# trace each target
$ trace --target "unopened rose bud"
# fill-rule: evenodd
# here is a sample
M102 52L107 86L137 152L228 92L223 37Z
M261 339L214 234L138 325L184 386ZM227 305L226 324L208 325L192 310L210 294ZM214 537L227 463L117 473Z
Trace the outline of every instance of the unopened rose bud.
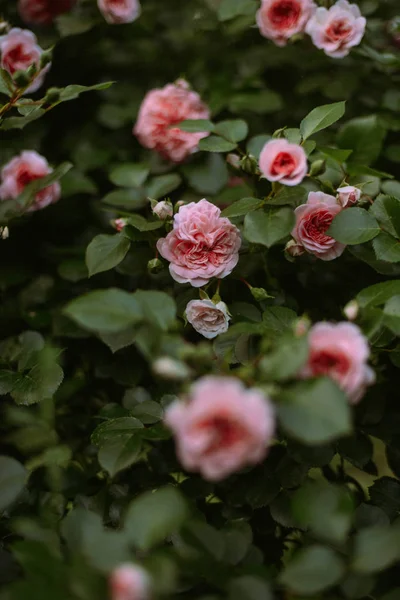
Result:
M285 251L289 256L293 257L297 257L303 254L305 251L302 245L298 244L295 240L292 240L287 243L285 247Z
M21 88L25 87L30 83L31 79L27 73L28 72L19 70L14 73L13 78L13 79L17 86Z
M152 366L153 372L160 377L171 380L181 381L187 379L190 375L190 371L188 367L182 362L172 358L166 356L156 359Z
M57 88L50 88L47 92L45 98L46 103L49 104L53 104L59 101L60 97L60 90Z
M310 176L315 177L316 177L324 173L326 169L326 161L322 159L314 161L311 165L310 170Z
M29 78L31 79L37 74L38 70L36 63L32 63L28 68L26 72Z
M355 320L357 318L359 310L359 305L357 301L356 300L352 300L344 307L343 312L347 319L351 321Z
M148 271L152 274L157 274L161 271L163 270L164 266L161 260L157 258L156 258L149 260L147 265Z
M295 321L293 326L294 334L298 337L300 337L306 334L310 328L311 324L311 322L309 318L305 316L303 316Z
M7 226L3 226L5 227L0 227L0 238L4 240L9 238L9 230Z
M42 69L51 63L53 56L53 50L51 47L50 49L43 51L43 52L40 58L40 68Z
M119 232L121 232L128 223L128 219L124 218L118 218L116 219L111 221L111 226Z
M355 205L359 200L361 196L361 191L359 188L352 186L345 186L337 189L337 200L340 205L344 208Z
M154 214L161 220L165 220L172 217L173 215L173 207L171 202L169 201L164 200L158 202L153 206L152 207L153 214Z
M243 170L244 171L248 173L253 175L259 173L258 163L257 162L256 158L252 155L245 155L240 161L240 165Z
M1 20L0 21L0 34L7 32L10 27L9 23L5 21Z
M147 600L149 597L149 592L150 584L149 577L145 571L141 567L131 564L123 564L114 570L109 580L111 600Z
M273 298L273 296L269 295L265 289L263 288L258 288L252 287L251 286L250 291L252 295L256 301L261 302L268 299Z
M227 155L226 160L229 165L236 169L240 169L240 157L237 155L233 153L231 153Z
M178 212L181 206L185 205L185 202L182 200L178 201L175 205L174 210L175 208L175 212Z

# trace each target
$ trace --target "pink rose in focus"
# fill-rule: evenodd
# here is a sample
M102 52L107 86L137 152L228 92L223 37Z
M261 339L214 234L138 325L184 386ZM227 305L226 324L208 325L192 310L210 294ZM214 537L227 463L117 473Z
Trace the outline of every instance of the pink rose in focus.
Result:
M50 25L56 17L71 10L76 1L77 0L19 0L18 5L18 9L22 20L28 23L39 25Z
M184 468L190 471L199 471L206 480L218 481L248 465L262 461L266 455L268 446L274 433L275 421L273 408L268 398L258 389L246 389L240 381L232 377L206 376L197 381L191 388L188 401L176 401L167 408L165 421L167 426L173 431L176 443L178 457Z
M154 206L153 205L152 212L161 220L165 220L173 216L173 207L171 202L165 200L157 202Z
M262 0L261 6L256 15L256 20L261 34L265 37L274 41L277 46L285 46L289 38L296 34L304 31L307 22L316 8L315 3L311 0Z
M127 563L120 566L112 572L109 583L111 600L146 600L149 596L149 578L147 574L142 568L132 564Z
M335 259L343 253L345 246L326 234L331 224L333 219L342 209L337 203L335 198L322 192L310 192L307 203L297 207L295 211L296 223L292 233L294 239L298 246L302 246L306 251L325 261L329 261Z
M158 239L157 248L163 258L170 262L169 269L172 277L179 283L189 283L195 287L201 287L214 277L223 278L230 274L239 260L239 251L241 244L240 231L228 219L220 216L221 210L204 198L197 203L193 202L180 207L178 212L174 217L173 230L164 238Z
M48 164L46 159L34 151L23 151L20 155L15 157L4 166L1 172L0 199L5 200L13 199L17 198L28 184L50 174L53 170ZM56 182L39 191L36 195L34 203L27 210L27 212L39 210L56 201L60 198L61 192L60 184Z
M341 207L344 208L354 205L358 202L361 196L361 190L353 186L345 186L337 189L337 199Z
M196 331L208 339L212 339L228 330L230 317L227 311L227 305L223 302L219 302L215 304L210 300L193 300L188 303L185 313L187 320L193 327Z
M35 64L39 72L40 66L40 61L43 50L37 43L37 38L31 31L18 28L13 28L5 35L0 37L1 67L7 71L12 75L17 71L26 71L31 65ZM45 68L41 70L25 93L35 92L43 83L46 72L50 69L50 63Z
M208 119L210 115L208 108L201 100L199 95L190 89L186 81L179 80L174 84L169 84L161 89L154 89L147 93L141 105L137 121L133 131L143 146L157 151L165 158L177 163L181 162L196 150L200 140L210 134L206 132L191 133L183 131L177 126L181 121L189 119Z
M294 186L300 184L307 173L307 158L304 149L298 144L289 143L286 139L274 139L267 142L262 149L259 160L259 166L262 173L266 179L273 182L276 181L288 186Z
M135 20L140 16L141 10L140 4L138 0L98 0L98 7L106 21L110 24L121 24L133 22Z
M301 378L307 378L319 376L327 376L332 378L348 396L352 404L359 402L365 392L366 387L374 382L375 376L371 368L366 364L370 353L367 341L357 326L351 323L344 322L336 324L322 322L314 325L309 332L309 355L307 364L300 373Z
M348 55L352 47L359 45L364 35L366 24L366 20L361 14L359 7L355 4L351 4L346 0L338 0L329 10L323 7L319 7L308 22L306 28L306 32L310 35L315 46L320 49L324 50L325 54L334 58L342 58Z

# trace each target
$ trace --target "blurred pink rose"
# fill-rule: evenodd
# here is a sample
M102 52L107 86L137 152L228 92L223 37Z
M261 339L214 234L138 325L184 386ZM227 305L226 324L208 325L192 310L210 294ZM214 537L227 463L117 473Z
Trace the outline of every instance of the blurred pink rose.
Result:
M348 207L356 204L359 200L361 196L361 191L359 188L352 186L345 186L337 189L337 199L342 208Z
M228 219L220 216L221 210L204 198L197 203L192 202L181 207L174 218L173 230L164 238L158 239L157 248L163 258L171 262L169 268L172 277L179 283L189 283L195 287L201 287L214 277L223 278L230 274L238 262L241 243L240 232Z
M165 158L177 163L181 162L196 150L200 140L210 134L206 132L191 133L183 131L176 126L183 120L192 119L208 119L210 115L208 108L201 100L199 95L190 89L186 81L179 80L174 84L169 84L161 89L154 89L147 93L142 103L136 124L133 131L143 146L157 151Z
M262 173L267 180L272 181L277 181L288 186L294 186L300 184L307 173L307 158L304 149L298 144L289 143L286 139L274 139L267 142L262 149L259 160L259 166Z
M258 389L246 389L240 381L232 377L206 376L197 381L191 388L188 401L176 401L167 408L165 422L172 429L176 441L178 457L185 469L192 471L199 471L205 479L212 481L220 480L248 465L257 463L263 460L274 433L275 421L273 408L267 397Z
M111 220L111 225L119 232L120 232L125 228L128 223L128 220L124 218L118 218L112 221Z
M19 0L18 5L18 9L22 20L28 23L40 25L50 25L56 17L71 10L76 1L77 0Z
M227 305L223 302L219 302L215 304L210 300L193 300L188 303L185 313L187 320L193 327L196 331L208 339L212 339L228 330L230 317L227 311Z
M308 252L325 261L329 261L335 259L343 253L345 246L326 234L331 224L333 219L342 209L338 204L335 198L322 192L310 192L307 203L297 207L295 211L296 223L292 233L294 240Z
M308 22L306 28L306 32L310 35L315 46L320 49L324 50L325 54L334 58L342 58L348 55L352 47L359 45L364 35L366 24L366 20L361 14L359 7L355 4L351 4L346 0L337 0L339 1L328 9L320 6Z
M31 65L35 64L39 72L40 66L40 60L43 50L37 43L37 38L31 31L18 28L13 28L5 35L0 37L1 67L7 71L12 75L17 71L26 71ZM36 91L43 83L45 75L50 67L49 63L40 73L26 91L28 93Z
M111 24L123 24L132 22L138 18L141 12L141 7L138 0L98 0L98 7L107 22Z
M367 341L358 327L351 323L344 322L336 324L321 322L314 325L309 332L309 355L307 363L299 375L304 378L319 376L330 376L346 393L353 404L359 402L365 392L366 387L374 382L375 376L371 368L366 364L370 353Z
M294 35L303 31L308 20L314 11L316 7L312 0L262 0L261 6L256 15L257 24L261 34L265 37L274 41L276 45L281 46L286 45L288 39Z
M149 578L146 572L141 567L128 563L120 566L112 572L109 583L111 600L146 600L149 596Z
M20 155L15 157L4 166L1 171L0 200L16 199L28 184L50 174L53 170L48 164L46 159L34 151L23 151ZM61 191L60 184L56 182L41 190L36 194L35 201L27 210L29 212L39 210L56 201L60 198Z

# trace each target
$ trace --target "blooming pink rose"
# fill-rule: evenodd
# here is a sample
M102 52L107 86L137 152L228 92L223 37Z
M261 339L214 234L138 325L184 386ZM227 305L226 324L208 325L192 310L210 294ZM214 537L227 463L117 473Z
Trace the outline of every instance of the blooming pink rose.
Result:
M22 19L24 22L40 25L50 25L56 17L71 10L76 1L77 0L19 0L18 7L19 12Z
M240 232L228 219L220 216L221 210L204 198L197 203L192 202L181 207L174 218L173 230L164 238L158 240L157 249L164 258L170 262L169 269L172 277L179 283L189 283L195 287L201 287L214 277L223 278L230 274L238 262L241 243Z
M138 18L141 12L141 7L138 0L98 0L98 6L106 21L111 24L123 24L132 22Z
M354 205L358 202L361 196L361 190L353 186L345 186L337 189L337 199L341 207L343 208Z
M153 213L154 214L161 220L165 220L173 216L173 207L170 201L163 200L158 202L154 205L152 209Z
M286 139L274 139L267 142L262 149L259 160L259 166L264 177L270 181L277 181L288 186L294 186L300 184L307 173L307 158L304 149L298 144L289 143Z
M357 403L363 395L367 386L374 382L375 376L371 368L366 364L370 353L367 341L357 326L351 323L344 322L336 324L321 322L314 325L309 332L309 355L307 363L299 375L303 378L319 376L329 376L338 384L349 397L352 404Z
M40 69L40 60L43 50L37 43L37 38L31 31L18 28L13 28L5 35L0 37L1 67L7 71L12 75L17 71L21 70L24 71L34 64ZM50 67L49 63L45 68L41 70L32 83L26 91L28 93L36 91L43 83L45 75Z
M359 7L355 4L351 4L346 0L337 0L339 1L328 9L320 6L308 22L306 28L306 32L310 35L315 46L320 49L324 50L325 54L334 58L342 58L348 55L352 47L359 45L364 35L366 24L366 19L362 17Z
M246 390L240 381L232 377L207 376L202 378L192 386L188 401L176 401L167 408L165 420L167 426L171 428L176 440L178 457L185 469L192 471L199 471L206 480L218 481L248 465L262 461L265 456L275 428L274 412L269 400L260 390L254 389Z
M316 7L312 0L262 0L261 6L256 15L256 20L261 34L265 37L274 41L276 45L281 46L286 45L288 39L297 33L304 31L306 24Z
M337 203L335 198L322 192L310 192L307 203L297 207L295 211L296 223L292 233L294 240L308 252L325 261L329 261L335 259L343 253L345 246L326 234L331 224L333 219L342 209Z
M16 199L28 184L50 174L53 170L49 165L45 158L34 151L23 151L20 155L15 157L6 164L1 171L0 200ZM29 212L39 210L56 201L60 198L61 191L60 184L56 182L39 191L36 195L34 203L26 210Z
M110 592L111 600L146 600L149 596L149 578L146 572L141 567L131 564L123 564L113 571L110 578Z
M143 146L157 151L165 158L177 163L181 162L188 156L195 151L200 140L208 135L207 131L194 133L182 131L177 125L182 121L188 119L208 119L210 115L208 108L201 100L199 95L190 89L186 81L179 80L174 84L169 84L161 89L154 89L147 93L142 103L136 124L133 131Z
M215 304L210 300L193 300L188 303L185 313L187 320L193 327L196 331L208 339L212 339L228 330L230 317L227 311L227 305L223 302L219 302Z

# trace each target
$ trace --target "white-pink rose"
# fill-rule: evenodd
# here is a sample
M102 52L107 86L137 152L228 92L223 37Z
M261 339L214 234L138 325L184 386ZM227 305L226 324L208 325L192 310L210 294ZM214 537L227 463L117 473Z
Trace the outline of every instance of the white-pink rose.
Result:
M140 16L141 10L140 4L138 0L98 0L98 7L107 22L111 24L121 24L133 22L135 20Z
M36 75L34 80L26 91L27 93L36 92L43 83L45 75L50 67L50 64L40 71L40 60L44 50L37 44L37 38L31 31L18 28L13 28L5 35L0 37L1 67L12 75L17 71L26 71L31 65L35 64L39 74Z
M208 376L202 378L192 386L188 399L176 401L168 407L165 420L168 427L173 431L176 443L178 457L184 468L190 471L199 471L205 479L212 481L220 480L248 465L262 461L266 455L275 427L274 410L269 400L259 389L246 389L240 381L232 377Z
M146 572L140 567L136 565L127 563L120 566L112 572L109 583L111 600L146 600L149 596L149 578Z
M337 189L337 200L342 208L344 208L355 205L359 200L361 196L361 191L359 188L352 186L345 186Z
M148 92L141 105L137 121L133 131L143 146L155 150L165 158L177 163L181 162L196 150L200 140L209 134L205 132L184 132L177 126L181 121L189 119L208 119L210 115L208 108L201 100L199 95L190 89L186 81L179 79L176 83L167 85L161 89L154 89Z
M17 198L28 184L49 175L53 170L49 165L46 159L35 151L23 151L20 155L13 158L1 169L0 200L7 200ZM60 198L61 190L59 182L55 182L39 191L36 195L34 203L26 211L35 211L43 208L50 204L55 202Z
M50 25L56 17L70 10L77 0L19 0L18 5L18 9L21 17L25 22L40 25Z
M189 283L195 287L201 287L214 277L223 278L230 274L239 260L239 251L241 244L240 231L227 218L221 217L221 210L204 198L197 203L193 202L180 207L178 212L174 217L173 230L164 238L158 239L157 248L161 255L170 262L169 269L172 277L179 283Z
M348 396L351 403L357 403L365 393L366 387L374 382L375 376L371 368L366 364L370 353L367 341L360 330L355 324L344 322L336 324L321 322L314 325L309 331L309 355L307 364L301 371L300 376L306 378L320 376L329 376L339 385Z
M262 173L266 179L273 182L277 181L288 186L294 186L300 184L307 173L307 158L304 150L299 144L290 143L285 139L274 139L267 142L264 146L260 154L259 161L259 166Z
M261 6L256 15L256 20L261 34L265 37L274 41L276 45L281 46L286 45L288 39L294 35L304 31L306 24L316 7L312 0L262 0Z
M171 202L165 200L157 202L152 208L153 214L154 214L161 220L165 220L173 216L173 207L171 203Z
M193 327L196 331L208 339L212 339L228 330L230 317L228 313L226 304L222 301L215 304L210 300L191 300L187 306L185 312L187 320Z
M366 24L366 20L361 14L359 7L355 4L351 4L346 0L337 0L339 1L328 9L323 7L319 7L308 22L306 28L306 32L310 35L315 46L320 49L324 50L325 54L334 58L342 58L348 55L352 47L359 45L364 35Z
M345 246L326 234L331 224L333 219L342 209L334 197L321 192L310 192L307 203L297 207L295 211L296 223L292 233L294 239L298 246L302 246L306 252L313 254L317 257L325 261L329 261L335 259L343 253Z

